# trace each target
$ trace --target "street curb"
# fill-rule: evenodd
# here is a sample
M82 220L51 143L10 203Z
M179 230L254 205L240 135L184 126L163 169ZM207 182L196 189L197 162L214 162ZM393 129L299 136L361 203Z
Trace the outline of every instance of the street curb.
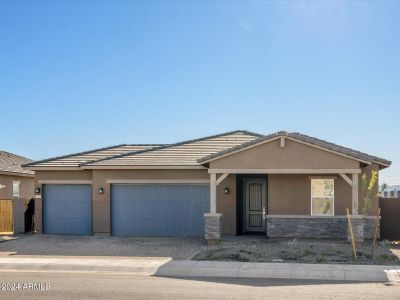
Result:
M153 258L133 257L129 259L125 258L121 259L117 258L65 257L42 258L34 257L18 257L8 258L0 257L0 272L49 272L84 273L127 274L141 276L186 277L213 277L236 278L254 278L320 280L375 282L400 282L400 266L364 265L310 264L286 263L261 263L239 262L209 261L175 260L168 258Z
M345 265L323 264L308 264L286 263L258 263L240 262L186 261L171 261L158 269L155 275L165 276L188 277L219 277L244 278L292 279L328 280L341 281L381 282L400 281L400 266L364 265Z

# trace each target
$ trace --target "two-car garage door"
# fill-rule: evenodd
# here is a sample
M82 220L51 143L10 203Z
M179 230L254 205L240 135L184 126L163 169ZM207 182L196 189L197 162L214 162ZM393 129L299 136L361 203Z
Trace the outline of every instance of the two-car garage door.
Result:
M124 185L120 185L112 185L111 192L111 227L113 235L128 236L204 236L204 213L209 211L209 185L183 184L152 184Z
M137 185L115 184L111 186L111 231L113 235L120 236L204 236L204 213L209 212L209 186L198 184L141 184ZM74 184L45 184L43 188L43 232L58 234L92 234L92 185Z

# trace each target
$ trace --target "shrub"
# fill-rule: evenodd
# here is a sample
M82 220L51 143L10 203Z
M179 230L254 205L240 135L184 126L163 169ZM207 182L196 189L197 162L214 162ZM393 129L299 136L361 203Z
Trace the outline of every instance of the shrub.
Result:
M281 249L281 258L292 260L297 260L300 256L300 254L298 250L298 241L295 237L295 239L289 240L287 243L287 249Z
M303 256L312 256L316 254L316 253L308 249L306 249L305 251L304 249Z

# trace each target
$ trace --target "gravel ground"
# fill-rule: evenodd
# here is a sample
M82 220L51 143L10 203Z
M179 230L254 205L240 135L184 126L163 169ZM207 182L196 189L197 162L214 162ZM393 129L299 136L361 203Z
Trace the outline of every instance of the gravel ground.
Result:
M188 238L158 237L129 237L95 236L40 235L29 235L12 237L4 236L0 237L0 255L36 255L51 256L55 255L64 256L127 256L150 257L169 257L179 260L193 259L198 260L268 262L279 260L286 262L313 263L331 263L400 265L400 244L396 245L385 242L379 242L374 259L370 258L370 244L365 245L366 259L353 260L351 245L344 241L330 240L305 240L267 239L265 237L255 236L224 237L220 243L214 246L206 246L204 239Z
M16 253L12 255L42 255L49 256L53 255L68 256L128 256L151 257L170 257L174 259L191 259L199 250L207 247L204 240L195 238L147 237L124 237L102 236L77 236L55 235L22 235L21 238L2 243L0 243L0 255L9 255L11 251Z
M13 240L18 239L21 237L15 236L0 236L0 243Z
M219 244L200 251L193 259L198 260L233 261L268 262L281 261L288 262L311 263L359 264L399 265L400 265L400 245L396 245L385 242L379 242L375 252L374 259L370 259L371 243L366 243L365 248L365 258L361 259L353 260L351 245L345 241L333 240L312 240L266 239L265 237L247 236L242 237L224 238ZM358 253L360 258L362 255L362 248L360 248Z

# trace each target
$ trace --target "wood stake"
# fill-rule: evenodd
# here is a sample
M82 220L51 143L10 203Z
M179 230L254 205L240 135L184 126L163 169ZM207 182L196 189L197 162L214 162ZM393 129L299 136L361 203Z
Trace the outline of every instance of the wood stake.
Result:
M374 235L372 245L371 258L373 258L376 246L377 233L378 229L378 225L380 217L381 208L379 208L377 218L376 216L375 224Z
M350 209L346 208L347 214L348 223L351 239L352 242L353 256L356 260L357 258L357 256L355 242L352 226L350 217L349 210Z

